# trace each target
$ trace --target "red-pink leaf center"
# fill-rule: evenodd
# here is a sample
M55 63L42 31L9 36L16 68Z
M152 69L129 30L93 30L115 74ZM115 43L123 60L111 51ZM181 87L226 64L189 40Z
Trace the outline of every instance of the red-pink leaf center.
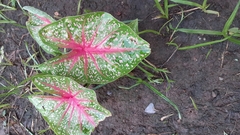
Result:
M84 102L91 102L90 100L86 99L77 98L77 95L81 93L83 91L79 91L75 93L73 93L69 86L67 91L60 88L54 85L49 84L44 82L41 82L45 85L53 89L54 89L54 94L55 92L56 96L41 96L41 98L43 98L57 102L57 104L53 110L54 111L64 104L66 105L66 108L63 113L60 120L59 120L58 124L60 124L62 120L66 115L68 113L70 114L69 119L69 126L72 119L74 113L77 113L77 115L80 126L82 125L82 116L84 116L87 121L92 125L94 126L96 125L92 117L86 111L91 109L81 104Z

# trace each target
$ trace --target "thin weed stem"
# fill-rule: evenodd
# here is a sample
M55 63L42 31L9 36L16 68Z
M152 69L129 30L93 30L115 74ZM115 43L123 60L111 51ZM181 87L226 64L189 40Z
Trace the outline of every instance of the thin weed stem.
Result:
M80 15L81 1L82 0L79 0L77 10L77 15Z
M174 103L167 97L159 91L154 87L147 82L141 79L142 78L135 77L131 75L127 74L126 76L128 76L128 77L133 79L136 80L137 80L137 84L140 83L144 84L146 86L156 94L162 98L171 105L175 108L178 113L178 116L180 120L182 119L181 114L176 104Z

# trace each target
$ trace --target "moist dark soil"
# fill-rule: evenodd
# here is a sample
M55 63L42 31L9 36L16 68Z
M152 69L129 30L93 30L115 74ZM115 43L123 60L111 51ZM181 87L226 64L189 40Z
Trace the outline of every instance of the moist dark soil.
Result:
M229 135L240 135L240 129L240 46L227 41L213 45L185 51L175 51L177 47L166 45L169 41L172 31L164 28L160 35L147 33L140 36L151 44L152 54L146 59L158 67L167 68L171 73L167 75L173 82L167 91L169 85L166 81L161 84L151 84L155 87L170 99L178 106L183 118L179 120L176 110L165 101L150 90L145 85L140 85L129 90L123 90L118 86L131 86L136 82L126 77L123 77L96 90L99 103L112 112L112 116L107 118L98 125L92 135L222 135L225 133ZM139 26L140 31L147 29L159 30L167 21L166 19L152 19L161 13L154 6L154 0L83 0L81 6L81 14L84 10L99 11L105 11L110 13L119 20L123 21L127 20L140 19ZM25 98L20 95L13 95L6 99L5 103L10 103L12 107L0 111L1 119L1 128L0 135L22 135L39 134L39 130L48 129L48 125L30 102ZM11 66L6 66L0 75L15 85L25 79L24 66L21 61L29 58L25 45L27 43L31 52L34 49L39 52L39 48L26 29L17 27L9 24L1 25L6 32L0 34L0 46L4 46L5 56L15 65ZM207 14L199 10L195 10L185 13L185 15L191 14L183 20L179 27L183 28L202 29L217 30L221 31L225 23L239 0L209 0L209 9L218 11L221 16ZM20 0L21 6L32 6L46 12L57 19L62 17L76 15L78 0L56 0L52 1L46 0ZM203 42L217 40L223 37L215 36L188 34L178 32L174 34L176 44L181 46L185 46ZM181 5L170 9L171 24L175 27L182 16L176 13L182 10L187 10L193 7ZM5 12L8 17L14 20L18 23L24 25L27 20L27 16L25 16L18 6L16 11ZM149 103L153 103L157 111L155 114L148 114L143 111ZM240 27L240 14L237 15L231 27ZM144 73L136 69L131 73L144 78ZM22 94L29 91L29 86L27 85L21 90ZM47 130L43 135L51 135L55 134L51 130ZM33 74L31 68L27 68L27 75ZM170 114L174 115L163 120L161 118ZM0 83L7 85L6 81L1 78ZM193 99L198 109L194 108L191 98ZM38 54L40 63L43 59ZM199 4L203 0L196 0ZM7 4L6 0L3 3ZM46 57L51 57L46 54Z

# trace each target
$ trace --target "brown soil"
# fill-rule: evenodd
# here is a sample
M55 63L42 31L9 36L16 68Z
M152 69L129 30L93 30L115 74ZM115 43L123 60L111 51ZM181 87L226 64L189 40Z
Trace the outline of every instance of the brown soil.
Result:
M147 59L155 65L159 67L167 68L172 73L168 76L176 82L171 84L170 90L166 91L167 83L157 84L153 84L156 88L164 94L178 106L183 117L179 122L176 110L161 98L155 94L144 85L140 85L130 90L123 90L117 86L131 86L135 81L124 77L97 90L98 100L104 107L111 111L112 115L101 122L92 134L93 135L174 135L223 135L225 131L229 135L240 135L240 129L240 93L240 46L229 42L224 42L210 46L186 51L178 51L167 61L175 50L175 46L168 46L167 43L171 34L164 29L161 35L147 34L140 35L151 44L152 52ZM151 20L160 13L154 6L154 0L87 0L82 2L81 13L85 9L89 9L93 11L105 11L110 13L118 19L122 21L136 19L140 19L139 28L141 30L149 29L158 30L168 20L162 19ZM0 46L4 46L7 57L15 64L12 66L7 66L0 75L15 84L19 83L24 79L23 66L20 58L26 60L29 56L25 47L25 41L30 47L32 44L34 49L39 50L38 46L28 33L28 30L7 24L2 25L6 33L0 33ZM26 129L35 135L39 130L48 129L47 125L31 103L25 98L16 95L10 97L6 101L12 104L13 108L5 109L6 113L0 120L1 125L0 129L5 126L2 122L7 120L5 127L5 131L0 134L21 135L29 135ZM181 28L187 28L217 30L221 31L224 25L239 0L208 0L210 5L209 9L219 11L220 16L207 14L199 10L194 10L180 25ZM76 15L78 0L57 0L53 1L45 0L25 0L21 2L22 6L32 6L48 13L49 15L54 16L54 13L59 13L58 17L62 17ZM215 40L222 38L217 36L200 35L186 34L177 32L175 42L179 45L184 46L202 42ZM6 15L24 26L27 19L18 6L18 11L6 12ZM174 13L181 11L179 7L170 9L170 17L173 18L172 25L176 26L179 21L181 16ZM158 111L154 114L148 114L143 111L151 101L155 106ZM240 16L238 13L232 26L237 28L240 24ZM190 97L194 100L199 110L194 109ZM145 76L139 71L134 69L133 74L138 74L138 76ZM162 121L161 118L170 114L174 115ZM50 129L43 134L48 135L54 134ZM186 10L193 7L181 6ZM6 81L0 79L0 82L6 85ZM0 110L0 114L3 115L4 110ZM22 89L23 94L28 89ZM29 67L28 71L29 75L31 71ZM210 49L210 54L206 57ZM203 1L195 0L200 3Z

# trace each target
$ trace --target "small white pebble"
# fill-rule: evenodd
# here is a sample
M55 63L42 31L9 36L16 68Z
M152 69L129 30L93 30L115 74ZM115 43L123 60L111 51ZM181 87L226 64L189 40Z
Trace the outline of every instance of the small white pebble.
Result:
M225 80L221 77L219 77L219 79L220 81Z
M108 91L107 90L107 95L110 96L112 95L112 92Z
M238 62L238 59L234 59L234 61Z
M145 111L146 113L153 114L157 111L154 107L154 105L155 104L151 103L146 107Z
M212 92L212 96L214 99L217 95L213 90Z

